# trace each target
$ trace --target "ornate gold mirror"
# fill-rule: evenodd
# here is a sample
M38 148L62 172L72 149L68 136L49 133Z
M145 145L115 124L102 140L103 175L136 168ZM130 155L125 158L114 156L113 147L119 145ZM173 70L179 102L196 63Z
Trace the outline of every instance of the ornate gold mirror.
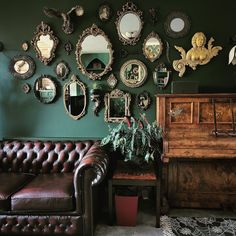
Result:
M31 42L36 52L36 54L40 61L46 65L55 57L55 51L58 44L58 39L57 37L53 35L53 31L50 28L50 26L43 22L41 22L41 24L37 26L37 29L35 33L34 32L35 35Z
M143 26L142 15L143 14L141 10L138 10L137 6L131 2L127 2L124 6L123 4L122 11L117 11L117 17L118 15L116 22L115 22L120 41L125 45L135 45L138 40L139 40L141 32Z
M113 53L112 46L109 39L102 30L98 28L94 23L90 28L88 28L84 31L80 37L76 46L76 58L78 66L82 73L89 77L90 79L95 80L99 79L108 72L112 69L111 67L113 60Z
M117 88L110 93L106 93L104 97L105 107L105 116L104 118L106 122L122 122L125 116L130 116L130 110L131 96L129 93L125 93Z
M143 46L143 53L146 58L152 62L159 58L163 50L163 45L161 40L158 34L154 32L151 32L144 41Z
M140 87L145 81L147 77L147 69L144 63L139 60L133 59L135 60L129 60L122 65L120 71L120 77L122 81L126 86L134 88L135 87Z
M67 114L71 117L76 120L80 119L84 114L85 116L86 110L87 101L86 98L86 92L85 85L80 81L79 81L75 75L72 75L72 76L69 82L64 85L64 93L63 97L65 109Z
M42 75L42 76L38 78L35 82L34 87L34 92L37 99L41 102L45 104L52 103L54 100L56 96L56 86L54 82L50 76L46 75Z

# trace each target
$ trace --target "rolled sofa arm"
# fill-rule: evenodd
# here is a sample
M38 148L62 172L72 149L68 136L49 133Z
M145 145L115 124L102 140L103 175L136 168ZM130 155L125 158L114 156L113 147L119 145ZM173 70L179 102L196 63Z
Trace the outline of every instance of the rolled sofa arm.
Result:
M75 187L78 182L78 177L83 175L83 172L87 169L92 169L93 175L94 173L93 178L91 182L92 186L94 186L98 184L103 180L106 175L108 167L109 160L107 155L103 149L101 147L99 142L95 142L91 147L88 152L84 155L80 163L76 169L74 176L74 183Z

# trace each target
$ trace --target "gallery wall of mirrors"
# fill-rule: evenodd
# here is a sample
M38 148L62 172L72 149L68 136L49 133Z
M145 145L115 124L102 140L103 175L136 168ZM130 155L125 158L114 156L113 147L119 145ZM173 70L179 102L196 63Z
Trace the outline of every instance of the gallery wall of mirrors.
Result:
M168 54L168 39L183 37L188 34L190 27L190 20L186 13L173 10L167 15L164 21L158 21L158 11L154 8L143 10L137 2L128 1L114 9L111 3L105 2L98 5L96 13L97 17L90 25L86 10L82 5L73 7L66 13L55 8L44 7L42 12L47 16L43 20L39 19L39 23L32 31L32 38L22 43L23 54L19 54L12 57L9 67L10 72L15 79L24 80L34 78L32 89L30 83L22 84L22 92L29 95L32 90L37 100L44 104L49 104L63 100L65 113L74 120L78 120L84 117L88 111L90 102L95 101L103 106L99 114L104 117L104 122L121 122L125 116L133 115L133 109L139 112L148 111L155 95L146 90L146 83L160 90L165 89L171 79L171 69ZM54 31L54 24L60 24L56 17L60 13L64 22L60 30L65 34L58 33L58 29ZM37 69L37 63L41 63L40 68L44 66L54 72L43 75ZM99 96L93 93L93 99L88 99L91 90L97 92L94 88L98 83L100 87ZM112 25L114 34L107 30L106 24ZM34 53L34 58L27 54L30 47ZM83 27L78 26L79 21L88 21L88 24L83 23ZM66 57L57 52L64 50ZM67 61L68 57L73 58L73 63ZM159 29L161 24L165 35ZM80 17L70 17L74 14Z

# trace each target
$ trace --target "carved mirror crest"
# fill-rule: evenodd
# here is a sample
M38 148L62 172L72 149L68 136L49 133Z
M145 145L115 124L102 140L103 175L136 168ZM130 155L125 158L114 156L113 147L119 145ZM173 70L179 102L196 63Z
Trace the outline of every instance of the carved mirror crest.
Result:
M76 58L78 66L82 73L89 77L90 79L94 80L101 79L101 77L107 73L112 69L111 67L113 60L113 52L111 43L109 39L105 33L94 24L89 28L84 31L80 37L76 46Z
M145 81L147 77L147 69L144 63L138 60L134 60L129 60L122 65L120 71L120 77L122 81L126 86L134 88L136 87L140 87Z
M158 34L154 32L151 32L144 41L143 46L143 53L146 58L152 62L159 58L162 53L163 49L163 44Z
M146 91L141 92L143 93L138 94L137 99L137 104L139 108L145 111L146 110L150 107L151 101L151 99L150 94Z
M53 31L51 30L50 26L43 22L41 22L41 24L37 26L37 30L36 30L34 38L31 40L31 44L32 44L36 52L36 54L40 61L46 65L55 57L55 51L59 41L57 37L53 35Z
M64 80L66 79L68 75L70 70L66 62L62 61L61 61L57 63L55 69L54 68L55 73L59 79Z
M116 90L111 91L111 93L106 93L104 97L105 107L105 114L104 118L106 122L121 122L123 121L125 116L130 116L130 110L131 96L129 93L125 93L122 91L118 89L114 89Z
M184 36L189 32L191 23L189 17L184 13L183 12L175 11L176 12L172 12L168 15L164 24L164 28L166 33L169 37L175 38L179 38Z
M69 82L64 85L64 93L63 97L65 109L67 114L71 117L76 120L80 119L81 117L85 115L86 111L87 102L86 95L86 89L84 84L74 75L73 74Z
M140 9L139 11L137 7L134 3L130 2L127 2L127 3L123 5L122 10L117 12L117 17L118 15L116 22L115 22L120 41L125 45L135 45L138 40L139 40L141 33L142 28L143 26L143 22L142 17L143 13Z
M41 102L45 104L48 104L53 102L55 98L57 93L55 84L51 77L47 75L42 75L35 81L34 88L34 92L37 99Z

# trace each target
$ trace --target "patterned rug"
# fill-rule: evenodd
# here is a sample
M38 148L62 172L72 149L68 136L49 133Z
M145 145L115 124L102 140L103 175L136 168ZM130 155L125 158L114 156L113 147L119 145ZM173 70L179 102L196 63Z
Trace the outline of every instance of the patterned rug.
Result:
M187 217L172 217L162 216L161 219L161 225L163 232L164 236L236 236L236 219L222 218L209 217L205 218Z

